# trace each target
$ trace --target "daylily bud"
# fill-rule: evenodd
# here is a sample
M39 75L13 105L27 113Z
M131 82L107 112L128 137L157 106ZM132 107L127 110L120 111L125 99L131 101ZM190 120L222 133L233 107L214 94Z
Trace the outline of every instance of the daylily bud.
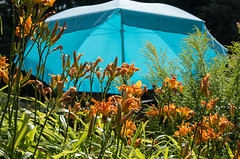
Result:
M38 22L38 23L41 22L45 21L46 19L56 13L55 11L50 11L50 12L46 14L43 16L41 16L43 17L39 19Z
M115 72L115 70L117 66L118 58L116 56L114 63L112 67L114 72Z
M189 142L187 142L181 151L181 155L184 159L188 154L189 148Z
M73 54L74 58L74 66L77 67L78 67L78 63L76 50L74 50L74 56Z
M98 70L96 74L98 79L100 82L100 76L103 74L99 71Z
M169 111L167 111L166 114L168 118L172 121L173 121L172 117L169 113Z
M118 103L117 106L117 117L116 118L117 126L120 126L122 122L122 107L120 103Z
M67 67L70 67L70 55L68 55L67 62Z
M234 113L236 108L234 105L230 104L229 103L230 109L229 107L230 111L230 116L233 118L234 117Z
M101 57L97 57L99 58L95 61L93 68L94 68L100 63L98 62L102 62L103 61Z
M63 55L62 60L62 67L64 70L65 66L65 56L67 55Z
M210 73L209 75L207 72L206 77L204 77L204 78L201 82L201 92L206 96L204 97L208 97L208 89L207 91L209 84Z
M59 49L62 50L64 48L62 47L64 46L60 45L58 46L51 51L51 52L55 51Z
M88 131L88 135L87 138L88 136L88 140L91 136L94 124L95 116L96 115L93 115L90 122Z
M66 28L66 24L64 21L64 24L60 31L58 35L53 38L50 44L54 44L55 42L59 40L63 33Z
M123 122L121 123L125 123L132 115L135 111L135 109L132 109L131 112L124 116L123 116L121 121Z
M182 137L181 135L178 141L178 143L182 150Z

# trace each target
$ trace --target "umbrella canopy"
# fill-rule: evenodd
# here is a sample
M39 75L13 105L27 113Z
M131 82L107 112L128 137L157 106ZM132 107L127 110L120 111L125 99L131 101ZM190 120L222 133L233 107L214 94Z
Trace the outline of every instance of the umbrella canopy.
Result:
M75 50L85 55L81 58L82 62L96 61L97 57L103 58L104 62L100 64L100 67L105 68L107 64L112 63L117 56L119 63L125 62L129 64L135 63L135 67L141 68L141 72L137 73L132 77L133 81L141 80L145 85L147 83L143 76L147 71L147 67L144 63L143 55L140 52L143 45L147 40L156 45L157 50L167 50L167 55L169 59L178 58L178 53L181 53L181 41L188 36L189 33L193 33L195 27L204 32L207 31L204 21L178 8L169 5L157 3L143 3L127 0L115 0L101 4L89 6L78 7L66 10L55 15L47 19L50 28L53 28L56 21L59 21L60 26L63 26L64 22L66 22L67 28L59 41L56 42L55 46L62 45L65 54L71 54ZM61 61L60 59L62 55L58 53L53 53L49 55L45 68L46 74L44 78L45 82L51 81L51 77L47 74L61 74L62 70ZM37 48L33 46L33 49L25 60L25 66L27 70L33 68L32 74L36 76L37 72L33 70L38 65ZM211 42L213 46L209 51L207 56L210 58L216 56L215 50L222 54L226 54L226 49L214 39L209 42ZM85 80L81 86L80 91L90 91L89 81ZM93 85L93 92L100 92L100 85L96 77L94 84ZM109 93L117 93L117 90L113 87ZM211 33L207 33L210 38L212 38ZM31 42L29 42L29 47L31 46Z

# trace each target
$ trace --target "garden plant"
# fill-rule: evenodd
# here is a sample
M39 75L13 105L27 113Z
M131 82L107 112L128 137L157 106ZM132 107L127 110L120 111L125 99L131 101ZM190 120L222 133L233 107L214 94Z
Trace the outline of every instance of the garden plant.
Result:
M148 61L149 73L146 77L153 86L150 91L141 81L131 83L131 77L141 69L126 63L118 64L118 58L103 69L98 66L104 59L97 57L95 62L81 62L82 55L73 50L73 55L65 55L61 45L55 48L51 48L61 37L67 25L60 27L58 21L52 29L48 28L48 22L44 21L55 12L49 11L49 7L53 6L55 0L12 0L14 31L12 35L12 45L9 57L0 56L0 78L2 82L0 90L1 101L0 106L0 158L22 159L29 158L51 158L55 159L66 158L138 158L142 159L169 158L225 158L240 159L240 153L240 57L240 44L236 41L228 48L232 55L218 55L214 59L206 60L207 53L210 46L206 33L201 33L196 27L196 33L192 34L183 42L182 51L178 60L169 60L164 52L159 53L149 41L142 52ZM24 67L23 62L30 50L26 51L26 45L29 40L33 40L33 45L37 45L39 62L37 69L38 73L36 77L31 77L31 69L27 72ZM62 73L57 75L45 74L45 65L49 54L62 53ZM92 89L93 82L99 82L101 87L101 93L97 96L91 92L86 93L78 91L83 80L89 80ZM114 96L107 93L116 79L121 79L117 87L119 94ZM32 96L25 96L21 93L24 88L29 86L33 87ZM143 104L142 99L147 97L153 99L151 105ZM51 76L52 80L47 84L42 81L44 76ZM30 108L21 106L21 103L30 104ZM93 81L95 76L99 81ZM72 82L74 87L69 87Z

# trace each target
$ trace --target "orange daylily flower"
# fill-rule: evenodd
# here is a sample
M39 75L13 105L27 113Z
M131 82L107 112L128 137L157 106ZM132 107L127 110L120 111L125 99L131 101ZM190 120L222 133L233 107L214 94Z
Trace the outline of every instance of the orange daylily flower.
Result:
M218 125L220 120L219 113L217 113L213 115L212 114L211 112L209 118L209 124L210 124L209 126L207 122L206 125L208 127L217 127L217 125Z
M94 101L95 106L97 109L97 111L103 115L107 115L106 116L111 112L113 112L115 114L117 111L117 107L114 106L113 104L114 104L111 100L111 98L108 98L108 100L106 103L104 98L102 101L103 102L96 101L96 100L92 98L93 103Z
M115 106L113 100L112 102L112 97L109 97L107 102L106 103L104 98L102 101L103 102L100 102L92 98L92 102L95 104L90 106L90 110L83 111L86 113L91 115L89 116L96 115L97 112L101 114L102 114L102 122L106 123L107 121L107 117L117 113L117 107Z
M168 86L170 90L176 89L178 86L180 88L180 92L182 92L182 89L183 87L179 81L176 80L178 79L171 74L172 78L171 80L169 77L165 78L165 86Z
M189 108L185 107L184 108L182 107L176 109L176 111L181 115L179 116L183 119L188 119L188 120L192 117L194 117L194 111Z
M147 117L148 116L155 117L160 114L158 113L160 112L161 114L161 111L154 106L156 105L152 105L151 107L151 111L146 112Z
M134 144L134 147L139 147L142 142L141 138L139 138L137 139L136 140ZM128 141L128 143L130 146L132 142L132 138L131 137Z
M5 62L8 60L6 57L1 57L0 55L0 69L4 69L2 68L6 69L9 65L9 64Z
M46 5L48 5L49 4L52 8L56 0L43 0L43 4Z
M213 117L211 113L209 117L203 117L203 118L202 122L198 123L199 126L197 127L197 124L196 122L194 126L192 126L192 131L195 131L196 127L197 128L196 132L195 136L196 138L196 144L200 144L202 142L208 143L209 139L213 140L217 140L227 131L231 131L233 127L233 124L224 117L226 116L219 117L219 113L214 114ZM192 139L193 137L194 135L192 135Z
M170 106L165 106L164 105L163 110L165 113L168 112L171 114L173 114L175 112L176 108L175 104L173 103L171 104L168 105Z
M216 104L219 99L220 98L216 98L214 101L213 98L214 97L212 97L207 105L206 102L205 101L201 101L201 105L204 106L206 104L206 109L209 110L213 110L215 108Z
M26 36L30 33L32 25L32 14L31 14L26 21L24 27L24 36ZM20 26L18 26L17 28L16 26L16 31L15 32L16 36L20 36ZM20 21L19 25L23 25L23 21L24 21L23 17L20 17Z
M117 87L119 92L122 92L123 90L127 92L128 94L132 94L137 97L141 97L143 94L147 92L147 87L144 85L141 84L143 83L139 80L136 84L127 86L124 84L118 87ZM143 89L141 88L144 87Z
M4 82L5 82L7 85L9 80L8 75L8 68L9 64L5 62L8 60L6 57L0 57L0 81L2 76Z
M122 112L126 112L132 109L139 109L140 99L141 98L136 98L130 94L129 94L126 92L125 92L122 99L118 100L122 103Z
M132 134L133 136L134 130L136 130L135 122L133 122L130 120L131 121L127 120L125 124L123 126L121 131L121 135L123 138L123 134L130 138L131 138Z
M191 127L189 127L190 123L185 123L185 125L183 121L181 126L177 126L180 130L175 132L174 135L177 136L182 136L186 137L190 132L191 134Z

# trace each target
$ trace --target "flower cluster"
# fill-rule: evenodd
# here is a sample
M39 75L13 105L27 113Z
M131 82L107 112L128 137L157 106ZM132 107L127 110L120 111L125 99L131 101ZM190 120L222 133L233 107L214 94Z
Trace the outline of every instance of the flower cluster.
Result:
M143 94L147 92L147 87L143 85L141 81L139 81L135 84L127 86L124 84L118 87L117 87L119 92L123 92L123 97L120 97L120 101L122 105L122 111L125 112L126 112L132 109L139 109L140 99L140 98Z
M115 105L114 98L115 100L114 96L110 97L109 97L107 102L106 103L104 98L101 102L95 100L95 99L92 98L92 102L95 104L90 106L90 110L85 110L84 112L90 115L91 118L92 116L97 114L98 113L102 115L102 120L105 124L107 121L107 117L111 117L114 113L115 115L117 111L117 107Z
M139 71L140 69L135 67L134 64L130 65L126 63L123 63L122 66L117 68L117 70L121 70L126 73L122 74L120 75L127 80L131 78L135 72Z
M106 76L112 79L113 79L119 76L123 76L121 77L123 78L125 82L126 81L130 79L130 77L132 77L134 73L140 70L140 69L135 67L134 64L130 65L126 64L128 63L123 63L121 67L117 67L117 60L118 60L117 56L114 62L115 63L109 63L111 64L107 65L102 74L100 71L100 69L97 73L97 77L100 83L102 83L104 79Z
M143 94L147 92L147 87L144 85L141 84L143 83L139 80L136 84L127 86L124 84L118 87L117 87L119 92L125 91L126 92L129 94L131 94L136 97L138 98L142 96ZM143 87L145 88L142 88Z
M153 106L152 104L151 109L151 110L147 112L146 113L147 116L155 117L159 115L161 113L160 109L157 109L154 104Z
M208 143L209 141L210 140L215 141L219 139L223 134L228 132L232 130L233 126L233 124L225 118L225 116L219 117L221 116L217 113L213 115L211 113L210 116L204 117L203 116L203 120L200 122L195 123L194 125L190 126L190 123L185 123L183 122L181 126L178 126L179 129L180 130L175 132L175 136L179 136L188 137L186 136L190 135L192 140L195 136L195 143L198 144L203 143L201 142Z
M165 106L160 109L161 108L157 109L154 104L152 107L151 105L151 110L147 112L146 113L147 116L155 117L159 115L163 116L166 118L164 119L169 118L170 120L177 119L178 117L182 120L185 119L189 120L190 118L194 117L194 111L189 108L185 107L178 107L174 105L176 104L172 103L167 106Z
M47 17L48 17L55 13L54 12L50 12L47 14L41 17L41 16L48 7L53 7L54 3L57 0L39 0L23 1L11 0L16 6L20 8L22 14L19 19L19 23L15 31L16 36L21 37L26 36L30 34L34 34L36 27L43 21L47 19ZM38 5L38 11L37 11L39 16L35 16L39 19L34 19L36 18L32 16L34 15L33 13L29 13L27 12L28 8L25 9L27 11L23 11L24 9L24 7L21 6L30 6L32 7L36 5ZM40 7L39 3L42 3L43 6L47 6L46 8L42 7ZM35 22L33 24L33 21L37 21ZM63 29L65 29L64 26ZM59 35L60 37L60 34Z

